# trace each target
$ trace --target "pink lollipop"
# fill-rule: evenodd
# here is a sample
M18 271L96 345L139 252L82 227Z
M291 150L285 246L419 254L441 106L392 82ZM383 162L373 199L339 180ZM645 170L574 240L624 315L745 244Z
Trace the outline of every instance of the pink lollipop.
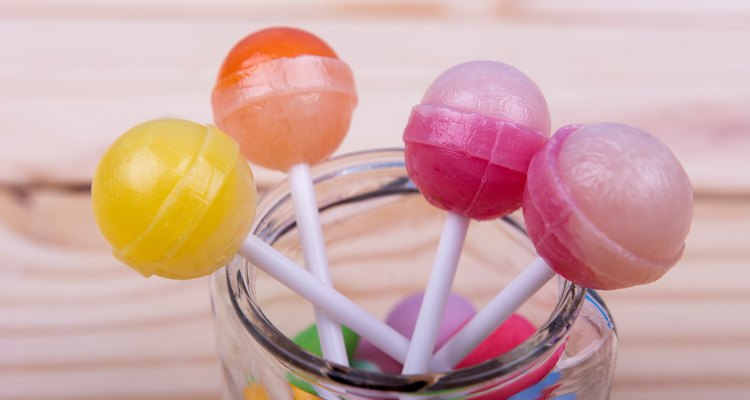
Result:
M491 61L475 61L453 67L438 77L427 90L421 104L414 107L404 133L406 167L410 177L430 204L450 212L439 244L433 269L404 367L403 373L425 373L436 339L436 334L458 262L470 219L490 219L509 214L520 207L527 169L531 158L545 143L549 132L550 120L548 108L540 89L522 72L509 65Z
M601 123L587 126L568 126L561 128L533 159L528 171L528 180L523 199L524 216L529 235L541 257L531 264L437 352L433 360L454 365L543 285L557 273L579 285L600 289L618 289L651 282L659 278L675 264L682 254L692 218L693 197L690 181L682 166L667 147L656 138L635 128L615 123Z
M463 325L476 314L476 310L468 300L454 293L450 293L445 308L444 316L438 329L438 334L435 347L438 348L444 343ZM412 337L420 307L423 301L424 293L416 293L405 298L392 309L386 319L385 323L407 338ZM402 364L394 359L365 339L360 342L355 354L355 359L363 359L374 362L384 373L397 373L401 371Z
M524 214L528 232L538 252L558 274L583 286L599 289L617 289L652 282L668 271L681 258L692 217L693 196L690 181L681 165L665 145L649 134L628 126L611 123L601 123L574 130L568 129L557 134L549 144L533 161L527 190L524 197Z
M459 369L475 365L504 354L514 349L536 332L536 327L523 317L517 314L513 314L496 329L478 346L455 367ZM538 383L553 369L561 357L565 346L561 345L547 360L540 365L526 371L520 376L513 380L511 384L505 385L502 389L493 391L489 394L477 397L478 400L488 400L505 399Z
M531 158L544 144L550 131L550 117L546 102L538 86L519 70L509 65L491 61L473 61L453 67L438 77L427 90L420 105L414 107L404 133L406 167L411 178L428 201L436 207L473 219L486 220L509 214L520 207L527 169Z

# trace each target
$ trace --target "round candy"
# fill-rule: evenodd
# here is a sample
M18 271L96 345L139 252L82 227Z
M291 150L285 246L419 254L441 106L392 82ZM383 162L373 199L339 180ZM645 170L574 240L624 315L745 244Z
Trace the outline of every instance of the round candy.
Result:
M251 383L246 386L243 391L243 400L269 400L270 398L264 387L257 383ZM319 400L321 398L306 392L294 386L291 386L292 395L294 400Z
M497 328L491 334L460 362L456 366L457 369L463 368L475 365L499 356L515 348L529 337L535 333L536 329L529 321L517 314L513 314Z
M436 207L474 219L491 219L511 213L520 207L527 169L531 158L545 143L550 129L550 117L546 102L539 88L521 71L506 64L490 61L474 61L453 67L438 77L427 90L421 104L414 107L404 133L406 168L412 180L427 200Z
M500 356L514 349L536 332L536 327L523 317L517 314L513 314L457 365L457 369L469 367ZM545 377L554 367L562 355L564 348L564 343L541 365L528 371L508 385L486 397L480 397L480 399L500 399L508 397L534 385Z
M476 314L476 310L470 302L457 294L451 293L448 298L439 331L435 347L437 349L441 346L470 319ZM386 323L407 338L412 337L421 305L424 297L424 293L417 293L405 298L392 309L386 319ZM373 361L383 372L397 374L401 372L402 365L378 349L364 338L360 343L354 358Z
M243 391L243 400L269 400L269 397L264 387L257 383L251 383L246 386Z
M308 32L291 28L270 28L248 35L230 51L221 68L212 97L213 114L217 125L239 142L243 154L252 162L276 170L285 171L294 165L302 163L312 164L329 156L341 143L349 127L352 113L357 101L353 75L350 69L325 42Z
M292 386L293 399L296 400L322 400L322 398L298 388L299 387Z
M378 365L373 362L367 360L361 359L352 359L351 364L352 368L355 368L367 371L374 372L383 372Z
M317 326L316 324L312 324L299 333L293 338L293 342L310 353L319 357L323 357ZM342 325L342 335L348 358L351 360L360 340L360 336L358 334L347 327ZM317 395L315 388L308 382L299 378L293 374L289 374L289 380L296 393L306 393L310 395Z
M299 333L293 338L293 342L307 351L319 357L323 357L317 326L316 324L312 324ZM351 359L360 340L360 336L349 328L345 326L341 326L344 343L348 357Z
M248 233L254 216L256 195L252 174L247 163L241 156L236 142L211 125L205 126L183 120L165 119L147 122L131 129L121 136L107 151L97 167L92 184L92 198L94 215L104 237L113 246L113 255L145 276L156 275L178 279L189 279L209 274L231 259Z
M596 289L618 289L651 282L660 277L675 264L682 254L692 218L693 196L689 178L679 162L667 147L656 138L636 128L614 123L602 123L582 127L572 126L561 128L534 158L529 169L527 185L523 201L524 216L528 232L538 252L558 274L578 284Z

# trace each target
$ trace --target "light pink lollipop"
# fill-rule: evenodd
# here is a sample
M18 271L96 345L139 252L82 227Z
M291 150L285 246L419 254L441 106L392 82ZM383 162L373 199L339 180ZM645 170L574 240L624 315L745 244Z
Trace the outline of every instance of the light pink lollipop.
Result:
M692 218L693 198L690 181L680 163L666 146L655 137L635 128L615 123L602 123L582 127L574 125L561 128L532 160L528 170L528 180L523 199L523 209L527 230L540 256L503 290L436 353L433 360L453 365L461 359L535 292L557 273L579 285L600 289L618 289L651 282L659 278L675 264L682 254Z
M617 289L652 282L668 271L681 257L692 218L693 196L689 179L679 162L665 145L651 135L632 127L611 123L601 123L558 133L534 160L530 168L528 185L524 198L524 214L528 232L538 252L558 274L583 286L599 289Z
M437 251L431 275L402 373L408 374L425 372L434 347L447 296L450 291L470 219L490 219L509 214L520 207L527 169L531 158L546 142L550 127L549 111L544 97L535 83L519 70L506 64L490 61L475 61L456 66L441 74L426 91L421 104L414 107L404 133L406 169L411 179L430 203L449 212Z

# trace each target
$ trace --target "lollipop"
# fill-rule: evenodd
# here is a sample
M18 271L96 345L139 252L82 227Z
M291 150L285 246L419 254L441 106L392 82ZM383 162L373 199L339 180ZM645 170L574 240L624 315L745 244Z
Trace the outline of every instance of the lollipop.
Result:
M466 299L452 292L447 300L443 318L439 327L435 348L438 348L476 313L474 306ZM424 297L424 293L416 293L403 299L391 310L386 318L386 323L408 338L412 337L420 307ZM364 339L359 344L355 354L355 359L363 359L371 361L378 365L383 372L390 373L399 373L403 366Z
M317 326L314 324L309 326L294 337L293 342L310 353L319 357L323 356L318 331ZM288 374L287 378L293 387L298 389L301 393L305 393L317 396L321 394L322 389L313 387L311 384L293 374ZM348 357L351 358L360 340L359 335L342 325L342 333ZM310 397L318 399L318 397Z
M336 53L321 39L305 31L291 28L270 28L253 33L242 40L230 51L221 67L213 93L212 102L214 118L218 126L239 142L242 153L253 163L279 171L287 171L294 165L305 163L313 164L329 156L340 144L346 134L357 99L352 72L346 63L338 59Z
M583 286L598 289L618 289L652 282L668 271L681 257L692 218L693 196L689 179L679 162L665 145L649 134L632 127L611 123L602 123L584 127L577 130L567 129L559 133L535 159L530 169L530 178L524 200L524 215L528 232L539 254L557 273Z
M406 167L410 177L425 198L436 207L471 219L486 220L509 214L520 207L528 166L532 157L545 143L550 131L550 118L547 104L538 86L522 72L509 65L491 61L475 61L458 65L444 72L428 88L420 104L414 107L404 133Z
M243 390L243 400L271 400L267 392L263 386L257 383L251 383ZM292 385L291 389L293 400L318 400L320 398L304 391Z
M106 240L112 244L114 256L135 269L144 276L157 275L170 278L188 279L210 274L218 267L229 262L249 230L254 216L256 195L252 174L246 162L238 155L236 143L213 126L203 126L188 121L174 120L156 120L136 126L120 137L107 152L98 166L92 184L92 199L94 215Z
M280 171L289 171L292 194L306 265L319 280L330 285L331 281L309 165L329 156L340 144L348 129L353 109L357 101L352 72L327 44L317 37L304 31L290 28L270 28L248 35L230 51L221 68L213 93L212 102L214 117L217 125L238 141L242 152L251 162ZM347 366L348 362L340 327L323 313L316 309L316 315L323 352L328 359Z
M293 342L310 353L320 357L323 356L321 347L320 346L319 335L316 324L312 324L298 334L293 338ZM345 340L345 347L350 358L353 354L360 341L360 338L358 334L344 326L342 326L342 335Z
M255 189L250 169L240 155L237 143L213 126L204 126L187 121L171 119L147 122L128 131L115 142L100 161L92 183L92 197L95 218L104 236L111 244L115 256L145 276L155 274L170 278L192 278L209 274L226 263L237 252L270 275L327 313L338 322L350 327L395 359L404 362L409 340L373 317L346 297L318 280L267 244L253 235L245 237L254 216Z
M425 373L435 342L437 329L453 279L470 219L489 219L507 215L520 207L528 166L532 157L546 142L550 127L549 111L541 91L525 74L510 65L489 61L475 61L453 67L438 77L427 90L421 104L414 107L404 133L406 167L410 177L428 202L449 212L437 252L432 272L404 368L403 373Z
M561 128L533 159L528 171L528 180L523 199L524 216L529 235L540 256L502 291L435 354L434 360L451 365L459 361L481 340L557 273L579 285L599 289L618 289L652 282L668 271L681 258L692 217L693 198L690 181L682 166L667 147L656 138L633 127L611 123L601 123L582 127L575 125Z
M513 314L496 329L464 359L455 367L459 369L475 365L504 354L514 349L536 332L535 326L518 314ZM564 346L559 346L555 352L545 361L540 365L528 369L511 383L507 385L503 385L502 389L494 391L490 394L477 397L477 399L486 400L506 399L535 385L543 379L556 365L563 353ZM521 394L519 398L527 398Z

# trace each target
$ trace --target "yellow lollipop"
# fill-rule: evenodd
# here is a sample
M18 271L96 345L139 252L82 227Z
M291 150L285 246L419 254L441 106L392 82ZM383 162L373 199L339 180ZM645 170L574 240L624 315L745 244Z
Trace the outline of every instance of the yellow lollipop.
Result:
M189 121L173 119L164 119L147 122L128 130L107 151L97 167L92 184L92 198L94 214L103 235L112 246L114 256L145 276L157 275L175 279L188 279L207 275L231 260L247 234L254 218L256 194L252 173L244 158L240 155L238 144L214 126L197 124Z
M237 253L333 317L336 322L348 326L396 360L403 361L408 347L408 339L371 315L345 296L319 280L259 238L248 234L254 217L256 192L250 167L240 153L238 144L214 126L205 126L183 120L167 119L147 122L133 128L121 136L105 154L96 171L92 186L92 195L94 215L105 239L113 246L113 255L145 276L157 275L177 279L189 279L207 275L227 263Z

